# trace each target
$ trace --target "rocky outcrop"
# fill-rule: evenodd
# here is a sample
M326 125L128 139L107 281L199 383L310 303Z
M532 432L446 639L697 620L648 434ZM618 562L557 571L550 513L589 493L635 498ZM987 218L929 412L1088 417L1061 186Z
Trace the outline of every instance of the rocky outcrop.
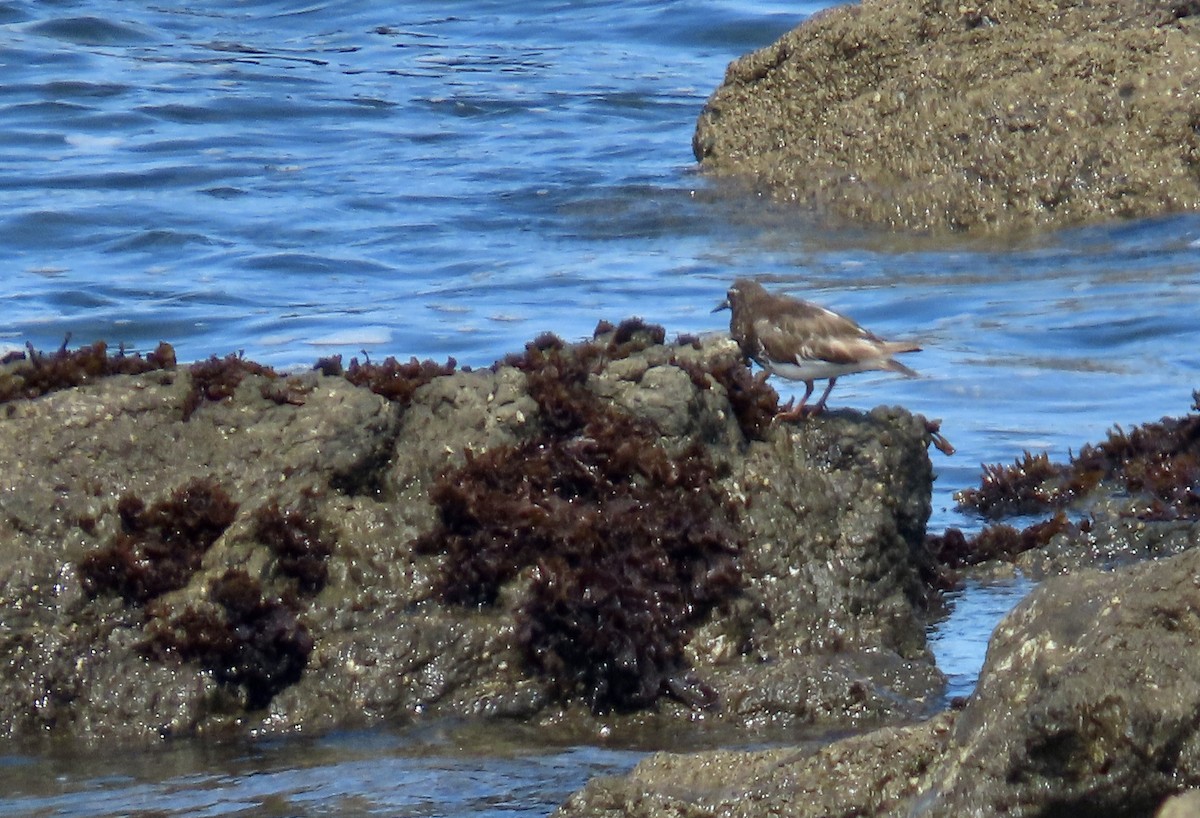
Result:
M717 175L741 177L783 199L839 219L914 230L983 232L1043 227L1129 216L1145 216L1200 206L1200 94L1200 32L1193 3L1128 0L1091 4L1049 0L970 3L916 0L869 0L819 13L771 45L734 62L699 118L692 147L703 168Z
M996 628L977 690L959 714L949 713L912 727L891 728L836 742L817 751L791 750L652 757L626 778L597 780L563 805L558 815L716 815L831 814L932 816L1050 815L1149 816L1170 796L1200 784L1200 641L1200 551L1106 573L1090 570L1046 581Z
M233 357L180 368L167 359L106 378L104 368L74 369L58 392L31 376L30 361L7 362L0 377L12 399L0 405L0 735L151 740L170 735L312 730L424 715L500 715L607 726L618 733L624 718L691 719L697 712L730 725L875 723L927 713L943 683L923 643L923 539L932 479L927 423L899 409L833 413L796 425L770 425L775 394L752 379L728 338L670 345L637 324L608 329L593 343L570 346L542 337L524 353L483 372L391 363L284 376ZM71 369L64 352L31 362ZM497 547L455 551L458 542L487 542Z
M794 747L751 752L713 751L687 755L660 753L643 760L627 778L596 778L559 808L555 815L606 818L650 816L746 816L786 815L807 818L841 815L871 816L904 815L929 767L943 757L952 731L955 716L946 712L920 725L886 728L839 741L816 750Z
M1116 426L1102 442L1085 445L1065 463L1052 462L1046 454L1025 453L1010 465L985 465L980 485L958 493L959 508L990 520L981 531L969 537L954 528L926 539L944 581L952 583L958 573L978 577L1009 574L1015 569L1035 580L1088 567L1108 568L1181 553L1200 544L1200 497L1195 490L1200 480L1200 393L1194 393L1191 413L1144 423L1126 431ZM1021 530L1003 521L1007 518L1036 519Z
M1167 795L1200 783L1200 657L1194 648L1200 639L1200 551L1191 551L1180 556L1111 573L1083 571L1044 583L995 630L977 690L959 717L950 750L926 788L929 805L923 814L933 816L987 814L1038 815L1053 809L1063 814L1149 815Z

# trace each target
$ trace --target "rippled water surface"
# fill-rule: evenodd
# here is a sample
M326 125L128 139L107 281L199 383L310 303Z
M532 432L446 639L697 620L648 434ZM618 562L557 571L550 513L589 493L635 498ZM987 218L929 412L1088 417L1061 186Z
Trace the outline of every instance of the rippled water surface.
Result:
M541 748L517 730L491 729L484 735L467 730L433 728L396 733L385 731L336 734L319 739L232 745L185 742L161 748L101 754L63 748L37 758L0 755L0 816L98 816L102 815L207 816L387 815L392 816L545 816L593 776L628 772L641 754L590 747Z
M938 419L960 454L936 459L934 527L976 524L954 512L951 491L976 481L980 462L1009 461L1027 447L1061 457L1110 428L1187 411L1200 357L1200 217L1181 216L1081 229L1017 241L939 243L815 227L807 218L722 192L695 174L689 143L695 119L730 59L770 41L822 5L716 0L681 2L215 2L191 6L62 0L0 3L0 349L105 340L141 351L171 340L183 361L239 350L264 363L296 366L333 353L429 357L485 366L546 329L572 340L589 334L597 322L637 314L676 333L720 330L727 315L709 313L733 276L753 274L849 313L882 335L920 338L926 351L907 359L924 377L860 376L839 382L831 406L899 403ZM412 752L411 739L381 734L233 751L187 747L95 767L74 756L0 758L0 815L193 814L543 814L591 773L632 763L628 755L586 748L490 753L466 762L452 743ZM970 690L990 623L1020 596L1016 590L969 589L934 640L959 692Z

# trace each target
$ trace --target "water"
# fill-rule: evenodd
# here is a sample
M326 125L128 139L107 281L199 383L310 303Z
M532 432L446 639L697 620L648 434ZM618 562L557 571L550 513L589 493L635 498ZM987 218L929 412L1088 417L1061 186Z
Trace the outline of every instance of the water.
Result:
M595 747L540 747L516 730L492 729L481 747L470 730L431 728L404 732L341 733L316 739L263 743L210 744L183 742L152 750L134 750L106 755L61 748L38 757L0 756L0 816L96 816L119 815L190 816L402 815L407 816L461 816L474 815L545 816L593 776L626 773L643 754Z
M724 193L696 174L689 144L695 117L731 59L772 40L824 4L751 3L740 0L585 2L215 2L198 7L77 0L0 4L0 349L100 340L142 351L168 339L184 361L235 351L276 366L302 365L329 354L433 358L485 366L546 329L572 340L589 335L598 320L639 315L676 333L720 330L728 314L710 314L732 277L754 274L849 313L883 336L920 338L927 349L907 359L923 377L859 376L839 382L831 406L899 403L938 419L960 454L936 459L934 527L979 525L953 510L952 491L977 481L980 462L1010 461L1027 448L1060 458L1109 429L1187 411L1200 358L1200 216L1186 215L1086 228L1022 240L937 242L821 227L799 214ZM185 746L104 767L72 753L0 758L0 815L102 815L154 808L168 814L542 814L596 769L632 761L594 748L524 748L463 759L461 747L381 734L228 751ZM993 620L1025 590L969 587L932 641L958 692L970 690ZM436 794L420 802L408 776L419 773ZM386 745L359 756L359 741Z
M930 629L929 646L935 656L938 666L947 677L945 700L968 696L973 692L979 672L985 657L988 637L998 623L1036 585L1030 580L1019 577L1011 581L993 581L984 583L974 580L965 580L961 587L944 595L948 610L946 619Z

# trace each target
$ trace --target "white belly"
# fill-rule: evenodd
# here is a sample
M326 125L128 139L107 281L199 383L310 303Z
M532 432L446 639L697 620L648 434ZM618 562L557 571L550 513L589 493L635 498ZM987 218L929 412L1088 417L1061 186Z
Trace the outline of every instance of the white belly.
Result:
M765 363L764 368L771 373L790 380L805 381L834 378L849 374L880 368L887 360L881 358L852 363L841 364L818 360L795 363L769 361Z

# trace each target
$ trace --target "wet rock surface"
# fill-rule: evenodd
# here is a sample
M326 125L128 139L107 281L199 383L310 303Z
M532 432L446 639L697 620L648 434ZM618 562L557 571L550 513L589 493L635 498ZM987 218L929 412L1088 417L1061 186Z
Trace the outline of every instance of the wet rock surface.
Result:
M1155 214L1200 206L1199 144L1195 124L1200 121L1200 32L1193 4L1128 0L1098 4L1003 1L976 3L870 0L821 12L771 45L733 62L699 118L692 147L703 168L717 175L740 177L782 199L834 218L914 230L992 232Z
M959 717L949 754L926 790L932 802L925 815L997 814L1034 815L1053 809L1065 814L1150 815L1166 797L1200 781L1200 657L1195 648L1200 637L1200 552L1189 553L1108 573L1086 571L1047 581L996 628L977 690Z
M795 425L766 424L774 394L758 394L728 338L665 346L643 328L621 326L587 347L546 343L488 371L447 373L454 367L388 365L369 373L390 392L398 379L419 378L394 402L337 374L283 375L233 359L212 359L201 372L180 366L84 380L33 399L18 395L0 409L0 734L152 741L164 736L307 731L430 715L515 716L546 724L603 725L618 732L623 722L710 720L736 726L759 724L874 724L926 714L943 686L923 641L923 540L931 480L926 423L901 410L841 411ZM732 574L715 552L683 544L667 551L702 590L706 567L736 581L729 593L690 607L675 652L643 700L600 707L584 690L546 672L559 659L531 662L522 611L548 573L548 555L521 564L483 604L446 599L447 551L429 539L448 518L432 489L472 460L546 440L550 432L577 464L573 479L620 460L605 486L661 484L695 492L680 464L701 456L706 484L727 510L736 569ZM602 423L630 424L630 454L589 460ZM616 562L623 572L661 565L655 551L640 547ZM571 481L557 499L583 503L588 493ZM622 607L636 611L664 600L653 595ZM626 514L630 499L608 509Z
M564 804L559 815L894 815L1088 815L1143 816L1189 814L1200 775L1200 618L1200 569L1194 488L1200 443L1200 401L1190 414L1111 432L1104 443L1085 447L1065 465L1027 454L1011 466L986 466L980 488L962 492L961 500L994 519L1050 511L1051 516L1022 530L994 522L977 537L938 535L928 539L930 557L941 562L930 578L943 583L1020 571L1044 581L994 632L976 691L956 710L908 727L891 727L828 743L817 750L792 747L760 752L654 756L627 777L594 781ZM754 689L766 696L772 684L761 681Z
M689 755L657 754L644 761L627 777L595 779L561 806L555 816L727 816L787 815L806 816L903 814L921 782L927 778L928 767L943 756L954 724L953 714L942 714L920 725L888 728L843 740L821 748L790 747L751 752L713 751Z
M1200 552L1192 551L1172 558L1106 572L1090 570L1046 581L996 628L977 690L960 713L945 713L911 727L889 728L833 742L816 751L792 748L743 753L726 752L652 756L627 777L595 780L561 806L558 816L635 815L814 815L847 814L874 816L1049 815L1151 816L1168 798L1200 783L1200 656L1195 649L1200 637ZM1167 802L1163 815L1182 808L1195 794Z

